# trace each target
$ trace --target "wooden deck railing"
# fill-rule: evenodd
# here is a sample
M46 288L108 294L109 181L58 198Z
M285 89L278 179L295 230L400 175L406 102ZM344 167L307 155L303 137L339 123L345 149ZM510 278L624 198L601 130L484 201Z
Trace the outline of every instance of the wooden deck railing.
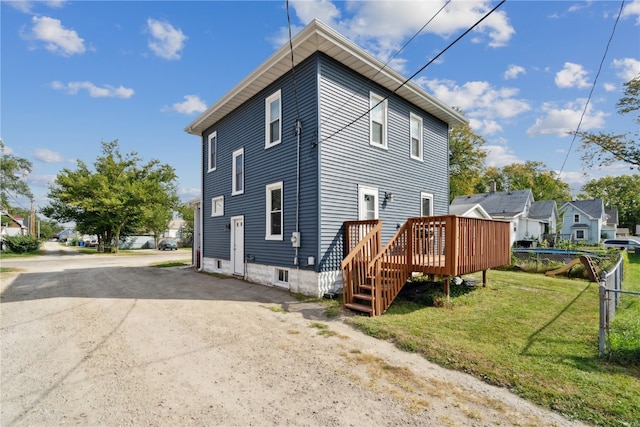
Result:
M363 230L357 231L359 222L349 222L350 237L369 229L365 238L371 243L360 241L344 260L342 264L343 278L344 302L346 306L363 311L362 306L367 304L370 315L382 314L393 301L413 272L419 272L441 276L446 278L481 271L486 272L490 268L508 264L510 260L509 233L509 223L502 221L450 216L441 216L410 218L384 247L376 251L372 249L372 241L379 245L381 224L369 228L371 224L362 223ZM358 271L357 284L351 281L354 271ZM362 268L365 259L369 259L365 272ZM369 291L366 295L362 289Z

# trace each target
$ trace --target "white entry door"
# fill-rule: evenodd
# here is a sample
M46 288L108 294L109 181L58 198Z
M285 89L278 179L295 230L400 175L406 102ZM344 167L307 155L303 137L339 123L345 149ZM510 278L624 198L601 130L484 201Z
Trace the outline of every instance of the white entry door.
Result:
M231 226L232 230L231 241L231 263L233 267L233 274L240 275L244 275L244 216L231 217Z
M358 186L359 200L358 198L359 203L358 210L359 208L358 220L367 220L378 219L378 189L372 187Z

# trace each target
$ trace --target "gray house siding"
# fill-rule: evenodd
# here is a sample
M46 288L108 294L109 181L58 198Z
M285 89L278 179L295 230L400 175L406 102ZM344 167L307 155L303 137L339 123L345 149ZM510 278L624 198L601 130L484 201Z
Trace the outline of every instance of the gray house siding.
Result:
M387 241L395 234L398 224L404 223L408 217L420 216L421 192L433 193L434 199L434 214L446 214L448 210L448 125L396 96L391 96L388 101L388 150L369 145L369 114L357 119L369 110L370 91L384 97L389 95L388 91L376 85L339 63L324 55L320 55L320 125L319 146L321 162L320 186L321 190L321 232L320 251L322 255L320 271L338 270L343 256L342 229L344 221L358 219L358 185L378 188L379 216L383 223L383 242ZM410 112L423 118L423 161L411 159L409 142L410 136L409 130ZM384 192L393 192L395 201L389 203L384 201Z
M296 182L297 140L294 129L297 108L300 113L303 128L300 147L300 202L299 221L302 238L299 252L300 268L315 269L306 265L309 256L317 257L317 162L315 157L317 92L315 60L311 57L297 68L295 91L292 72L288 73L207 130L203 136L203 168L204 172L203 215L203 257L229 260L231 232L226 227L233 216L244 215L244 249L245 257L258 264L292 267L295 253L289 238L296 227ZM266 185L283 181L283 241L265 240L266 230ZM281 89L282 109L282 143L265 150L265 99ZM232 196L232 154L239 148L244 148L244 194ZM208 147L208 135L216 131L218 149L216 171L207 172ZM211 199L218 196L224 196L224 216L211 217ZM296 109L296 91L298 100Z

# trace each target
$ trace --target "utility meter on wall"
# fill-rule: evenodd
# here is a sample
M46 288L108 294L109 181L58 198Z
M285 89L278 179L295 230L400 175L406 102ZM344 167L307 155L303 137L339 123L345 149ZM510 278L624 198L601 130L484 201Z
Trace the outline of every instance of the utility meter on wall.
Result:
M293 232L291 236L291 239L292 247L299 248L300 246L300 232Z

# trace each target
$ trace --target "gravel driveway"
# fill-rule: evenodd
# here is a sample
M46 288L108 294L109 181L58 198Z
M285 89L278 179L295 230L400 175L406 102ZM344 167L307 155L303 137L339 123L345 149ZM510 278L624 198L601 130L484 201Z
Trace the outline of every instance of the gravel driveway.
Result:
M148 264L164 260L189 258L188 252L155 252L149 256L84 255L60 253L24 260L2 260L2 265L21 268L19 273L1 273L1 426L42 426L66 425L109 426L123 425L183 426L192 425L261 426L286 425L341 426L453 425L458 426L569 426L580 425L523 401L504 389L490 386L467 375L437 367L417 355L400 351L391 344L364 335L345 324L342 319L325 319L321 305L298 301L285 291L228 278L220 278L182 268L153 268Z

